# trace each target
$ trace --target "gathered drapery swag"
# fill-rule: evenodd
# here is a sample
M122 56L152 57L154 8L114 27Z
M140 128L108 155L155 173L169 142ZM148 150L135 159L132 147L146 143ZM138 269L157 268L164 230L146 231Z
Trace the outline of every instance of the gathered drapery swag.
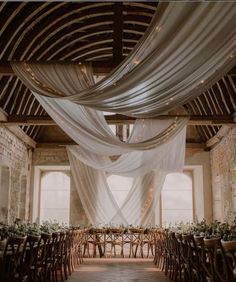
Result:
M37 94L52 97L69 100L81 105L90 107L97 110L106 111L144 118L153 117L184 103L200 94L210 87L235 65L236 58L235 54L236 48L236 30L235 19L236 7L234 3L227 2L189 3L171 2L167 3L159 3L158 7L150 26L144 36L124 62L102 81L95 85L91 81L93 80L91 72L87 72L88 68L77 64L62 65L57 63L46 64L19 62L13 62L12 66L15 72L26 85ZM65 88L64 81L68 82ZM81 83L80 77L84 78Z
M88 219L91 224L96 225L112 224L113 225L122 225L126 226L132 224L132 225L145 226L155 224L155 209L159 201L161 190L163 186L166 174L165 172L155 172L153 171L145 175L134 178L132 186L124 202L121 207L119 207L107 183L107 176L103 171L92 168L83 163L69 151L68 152L74 182Z
M120 224L147 225L155 222L153 215L158 202L165 178L168 173L181 171L184 165L187 118L178 118L158 119L158 115L186 102L203 92L227 72L235 64L236 40L236 29L235 20L236 6L232 3L181 3L172 2L168 3L160 3L149 28L141 40L127 58L107 77L95 84L92 68L90 64L30 63L24 62L12 64L13 69L23 82L29 87L36 98L47 112L63 131L75 141L78 145L67 147L72 173L77 190L89 221L94 224L102 224L111 223ZM132 133L126 142L122 142L112 131L105 119L102 110L137 117ZM133 178L132 186L123 204L119 207L111 191L106 178L112 174Z
M96 169L101 170L109 174L113 174L131 177L136 177L154 171L171 172L181 171L184 164L185 143L186 137L186 131L187 119L183 119L178 133L167 140L164 141L155 148L141 151L131 148L129 152L125 150L117 159L112 161L110 157L106 155L106 150L104 153L101 148L100 154L91 151L84 147L72 145L66 148L77 158L84 163ZM133 132L127 143L128 144L137 138L140 144L150 133L153 133L153 128L155 128L155 132L159 132L165 129L171 123L171 119L166 120L146 120L136 123L134 127ZM87 147L89 147L90 139L87 139ZM107 150L110 149L108 144Z
M188 118L177 118L167 119L161 123L158 123L150 119L145 119L137 120L134 126L139 123L143 125L135 135L131 136L131 142L126 143L121 141L118 137L114 135L106 121L102 112L78 105L70 101L67 101L54 98L43 97L33 92L38 101L57 124L78 144L82 147L96 154L101 154L107 156L118 155L134 151L141 151L153 149L159 146L173 137L177 136L187 123ZM151 128L150 128L147 135L147 122ZM145 138L140 139L140 137L145 135Z
M184 119L184 125L177 135L173 136L167 141L153 149L141 151L134 151L131 149L130 153L122 154L117 160L113 161L107 156L96 154L78 146L67 146L67 150L70 162L72 173L75 183L76 188L80 197L87 216L91 223L96 225L103 224L144 225L155 224L155 219L154 215L160 196L166 175L171 172L182 171L184 165L185 153L186 125L188 120ZM107 176L112 174L133 177L133 184L122 206L119 208L111 192L107 182ZM165 130L173 120L144 120L135 124L132 134L128 141L131 142L138 137L140 142L152 134L154 127L156 132ZM87 143L91 142L88 138Z

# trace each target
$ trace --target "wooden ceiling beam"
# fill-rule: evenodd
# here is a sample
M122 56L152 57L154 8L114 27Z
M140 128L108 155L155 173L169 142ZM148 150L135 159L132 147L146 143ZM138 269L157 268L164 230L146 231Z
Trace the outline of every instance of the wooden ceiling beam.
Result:
M117 2L114 6L114 15L113 34L113 64L117 66L118 65L122 62L123 58L123 3L121 2Z
M95 74L101 75L110 73L115 66L114 66L113 62L106 60L104 61L96 61L92 62L93 69ZM4 62L0 61L0 75L5 76L15 76L15 74L10 64L10 62ZM42 63L46 61L41 61Z
M7 121L8 120L8 116L7 115L4 111L0 109L0 126L6 126L6 128L14 134L18 139L26 144L26 146L30 147L31 148L35 148L36 146L36 142L25 133L21 128L16 125L7 123L4 125L3 123Z
M223 125L234 126L236 125L236 121L234 121L233 117L224 115L219 116L217 115L213 116L201 115L193 115L189 117L188 125L193 126L199 125L204 126L218 126ZM49 117L47 116L23 116L17 115L15 116L9 116L7 121L0 121L0 125L26 125L53 126L57 124ZM108 124L131 124L135 122L135 118L117 114L113 115L107 115L106 118ZM166 119L164 118L177 117L174 115L162 115L157 118ZM178 115L178 117L187 117L189 116L183 115Z
M206 146L207 148L211 148L217 145L223 138L224 137L227 135L231 128L230 126L224 125L223 125L217 133L213 137L208 140L207 139Z
M115 64L110 60L105 60L101 61L93 61L92 64L94 72L94 74L99 74L99 75L111 73L110 72L115 68ZM11 66L9 61L0 61L0 75L5 76L10 76L15 75L15 74ZM234 73L234 69L236 69L236 67L229 72L229 74L230 74ZM40 62L46 62L44 61L37 61ZM235 73L236 75L236 70ZM62 60L61 62L63 62Z
M37 142L36 147L37 148L53 148L64 147L70 145L76 145L76 143L72 141L67 141L69 142ZM186 140L186 148L191 149L197 149L206 150L206 146L205 143L197 142L188 142L188 140Z

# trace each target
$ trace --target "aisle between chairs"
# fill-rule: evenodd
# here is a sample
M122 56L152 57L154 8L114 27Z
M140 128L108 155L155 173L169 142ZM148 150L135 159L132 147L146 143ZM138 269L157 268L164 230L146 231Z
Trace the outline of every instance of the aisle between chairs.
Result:
M73 273L67 281L70 282L133 282L165 282L170 281L163 273L154 266L152 259L142 259L110 258L95 258L91 259L84 259L84 263Z

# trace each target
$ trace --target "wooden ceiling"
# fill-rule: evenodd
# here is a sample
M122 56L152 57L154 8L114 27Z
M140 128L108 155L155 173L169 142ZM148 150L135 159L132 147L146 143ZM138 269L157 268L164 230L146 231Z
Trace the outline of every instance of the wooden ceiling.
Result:
M46 125L48 118L47 114L38 103L30 92L11 71L9 62L16 60L45 61L61 60L82 62L91 60L95 73L102 75L107 74L129 54L145 32L156 10L157 2L22 2L0 2L0 107L8 119L3 125L14 123L19 125L26 134L37 142L45 142L54 140L60 142L69 142L69 139L62 134L61 130L50 122ZM204 143L216 135L223 123L234 125L233 117L236 107L236 73L234 69L210 89L184 106L185 113L191 116L194 125L189 130L188 138L190 142ZM118 121L124 117L117 117Z

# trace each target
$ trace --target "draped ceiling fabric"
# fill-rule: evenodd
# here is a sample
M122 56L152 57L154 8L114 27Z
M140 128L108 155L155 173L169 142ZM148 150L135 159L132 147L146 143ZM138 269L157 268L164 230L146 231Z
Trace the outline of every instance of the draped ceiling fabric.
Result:
M186 127L187 119L181 119L154 120L146 119L137 121L130 139L125 143L120 141L112 132L107 124L103 115L99 110L121 113L137 117L148 118L153 117L183 103L201 93L221 77L235 64L236 38L236 29L235 20L236 6L232 3L181 3L173 2L169 3L161 3L147 32L130 56L113 72L95 86L90 65L66 64L13 63L12 67L16 73L31 90L48 113L56 122L79 146L68 146L68 153L71 166L77 189L89 220L95 224L101 223L146 224L151 223L154 208L157 203L164 180L167 173L181 170L184 163L184 154ZM134 177L133 184L124 204L119 208L108 186L106 178L108 174L115 174ZM110 156L120 155L115 161L111 161Z
M184 165L185 144L187 119L182 118L180 126L178 124L178 134L174 135L167 140L163 141L156 148L147 150L140 151L130 148L130 151L122 154L119 158L113 161L101 151L100 154L96 154L81 146L67 146L67 149L77 158L84 163L96 169L102 170L110 174L114 174L123 176L134 177L140 176L154 170L165 172L172 172L181 171ZM149 120L137 121L134 127L133 132L127 144L128 144L134 140L140 144L145 143L145 139L148 134L153 133L157 134L166 128L171 123L172 119L168 119L166 120ZM87 144L89 148L90 139L87 139ZM155 126L155 131L153 131L153 123ZM109 151L109 144L108 149Z
M122 154L117 160L112 162L109 157L94 154L78 146L67 146L67 149L73 176L77 190L82 202L88 218L92 224L121 224L126 225L130 224L137 225L142 225L155 224L154 212L158 202L165 178L166 174L170 172L181 171L184 165L185 151L186 127L187 119L183 119L183 124L182 128L177 135L173 136L167 141L164 142L154 149L146 150L141 152L130 149L130 153ZM133 184L122 206L119 208L111 192L107 183L107 172L111 174L116 174L126 176L133 176ZM136 122L132 134L128 141L131 142L135 140L140 143L153 133L153 128L155 128L154 132L163 131L173 121L170 119L166 120L145 120ZM87 143L91 142L88 138Z
M235 65L236 57L236 28L235 21L236 7L233 2L205 2L193 3L188 2L182 3L178 2L162 3L158 6L152 22L144 36L134 50L120 66L106 78L99 83L83 90L76 84L70 88L63 87L64 80L75 81L79 75L87 76L85 70L81 72L76 64L64 68L64 72L58 72L59 64L52 64L49 68L41 64L19 63L12 63L13 70L29 88L38 94L53 97L70 100L78 104L91 107L98 110L107 111L138 117L152 117L183 104L203 92L218 80Z
M177 134L159 144L156 148L142 151L134 151L131 146L130 153L122 154L117 160L113 161L101 153L101 155L92 153L80 146L67 146L67 149L73 176L77 190L82 202L88 218L92 224L121 224L126 225L130 224L137 225L142 225L155 224L154 212L158 202L165 178L166 174L171 172L182 171L184 165L185 153L186 125L188 120L183 118L182 123L178 125L179 129ZM152 135L165 131L173 121L173 119L159 120L147 120L137 120L131 135L127 142L138 142L139 145ZM119 208L109 188L107 181L107 173L133 177L133 184L122 206ZM90 139L86 141L89 143Z
M36 94L34 94L48 113L65 132L79 144L79 146L67 146L68 154L75 186L79 195L85 211L90 223L97 225L100 224L146 225L155 223L153 216L157 205L165 177L168 172L181 171L184 164L187 117L179 119L171 118L163 120L144 119L136 121L131 135L127 143L121 142L110 129L102 113L73 103L73 102L54 98L42 97ZM133 177L133 184L130 191L121 208L119 208L111 192L107 182L108 173L111 174ZM111 161L110 157L116 154L120 154L117 160Z
M56 98L43 97L33 92L35 96L47 112L62 129L77 143L82 147L93 153L105 156L119 155L120 154L131 152L131 150L140 151L149 150L155 148L164 142L179 134L186 124L187 119L169 119L160 124L159 124L154 121L144 121L149 123L150 128L149 129L149 134L144 126L137 136L133 137L131 143L125 143L121 141L114 134L107 123L102 112L78 105L70 101L61 100ZM70 86L71 81L66 80L63 85ZM145 134L145 140L143 139L140 143L140 135ZM142 121L138 121L138 123L144 123Z
M122 206L119 208L107 183L107 176L103 171L92 168L83 163L68 150L68 154L70 162L73 178L80 198L87 216L91 224L95 225L106 224L118 225L122 224L126 226L131 224L135 226L138 225L146 226L151 224L155 224L154 212L158 202L165 178L166 174L165 172L151 172L145 175L134 178L132 186Z
M70 101L62 100L57 98L43 97L33 92L35 96L47 112L56 122L79 146L67 146L68 153L73 176L77 190L89 221L93 224L107 224L105 223L144 225L154 223L153 216L165 177L168 172L181 171L184 164L185 145L187 118L171 118L163 120L154 119L141 119L136 121L131 135L127 143L121 142L112 132L105 119L103 113L83 106L78 105ZM110 190L106 180L108 173L134 177L133 184L130 192L121 208L119 208ZM65 80L63 86L68 89L76 85L70 80ZM89 80L84 76L80 76L78 86L82 88L85 83L81 80ZM121 155L116 161L111 161L110 156ZM88 75L91 69L83 67L91 80L92 76ZM58 73L60 76L60 69L58 68Z

